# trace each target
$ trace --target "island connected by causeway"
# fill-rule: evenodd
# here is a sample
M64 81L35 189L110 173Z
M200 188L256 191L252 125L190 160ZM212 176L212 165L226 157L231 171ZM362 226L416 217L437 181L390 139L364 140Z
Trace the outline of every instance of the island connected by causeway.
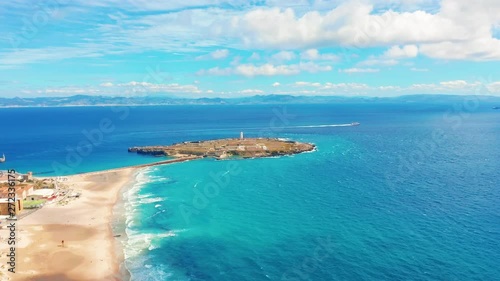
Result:
M196 157L210 157L218 159L223 159L231 157L248 158L254 158L289 155L315 150L315 145L312 144L273 138L243 138L242 134L240 138L222 139L217 140L197 141L177 143L169 146L158 146L130 147L127 151L142 154L160 156L168 156L177 158Z

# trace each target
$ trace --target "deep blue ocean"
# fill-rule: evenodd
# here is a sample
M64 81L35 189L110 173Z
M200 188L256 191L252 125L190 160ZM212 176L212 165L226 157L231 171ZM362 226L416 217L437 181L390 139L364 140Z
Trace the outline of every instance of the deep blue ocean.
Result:
M492 105L464 99L463 103L439 104L354 103L318 105L200 106L24 108L0 109L0 153L5 153L7 160L0 168L34 172L41 176L71 174L157 161L162 159L127 153L127 147L239 136L241 130L249 137L278 137L317 144L317 151L288 157L221 161L206 159L144 169L136 174L136 184L124 193L128 240L125 244L126 265L134 280L214 280L218 281L285 280L500 280L500 112L491 109ZM347 127L323 126L359 122L361 126Z

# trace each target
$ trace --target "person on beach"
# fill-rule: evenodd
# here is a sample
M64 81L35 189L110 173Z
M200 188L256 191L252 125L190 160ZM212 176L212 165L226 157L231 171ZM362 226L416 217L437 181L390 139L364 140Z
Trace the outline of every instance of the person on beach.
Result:
M64 240L62 240L62 247L64 247Z

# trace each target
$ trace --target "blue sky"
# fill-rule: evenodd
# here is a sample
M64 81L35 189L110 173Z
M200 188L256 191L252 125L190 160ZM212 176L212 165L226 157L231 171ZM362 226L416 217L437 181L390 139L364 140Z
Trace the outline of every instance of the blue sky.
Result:
M49 0L41 1L15 0L0 4L0 81L2 97L66 96L78 94L131 96L158 95L185 97L230 97L269 94L366 96L397 96L411 94L484 94L500 96L500 0L473 1L465 0L387 0L353 1L295 0L224 1L189 0L179 1L112 0Z

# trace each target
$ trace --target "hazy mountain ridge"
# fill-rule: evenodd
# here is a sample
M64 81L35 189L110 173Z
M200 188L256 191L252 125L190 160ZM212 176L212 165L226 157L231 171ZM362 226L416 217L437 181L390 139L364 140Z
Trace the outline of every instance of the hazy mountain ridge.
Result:
M411 95L395 97L356 97L334 96L303 96L281 95L259 95L250 97L232 98L182 98L150 96L144 97L124 97L102 96L77 95L68 97L46 97L24 98L17 97L13 98L0 98L0 107L46 107L69 106L95 106L118 105L216 105L225 104L229 105L262 104L305 104L355 102L365 102L369 103L384 102L416 102L443 103L478 100L482 102L500 103L500 97L492 96L437 95Z

